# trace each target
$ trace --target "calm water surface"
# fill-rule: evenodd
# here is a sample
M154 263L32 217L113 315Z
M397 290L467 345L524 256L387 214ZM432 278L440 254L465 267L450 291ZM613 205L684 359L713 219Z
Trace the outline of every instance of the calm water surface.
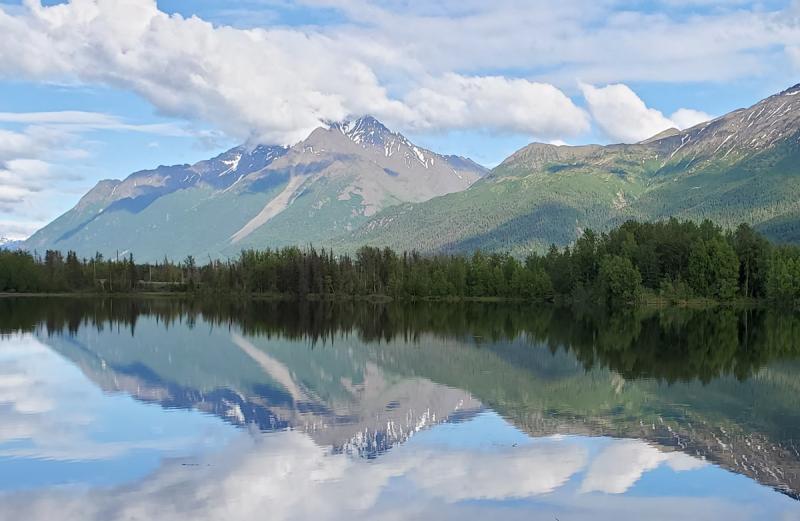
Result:
M164 300L4 299L0 309L0 520L474 519L561 520L800 520L800 317L775 311L670 311L608 315L555 308L483 304L345 305L255 303L232 305Z

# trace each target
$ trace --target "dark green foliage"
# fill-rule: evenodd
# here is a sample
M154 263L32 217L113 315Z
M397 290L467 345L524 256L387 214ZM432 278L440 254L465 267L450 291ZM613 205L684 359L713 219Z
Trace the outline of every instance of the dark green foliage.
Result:
M792 302L800 300L800 248L791 246L774 247L762 236L747 225L741 225L732 233L726 233L710 221L699 223L672 219L654 223L626 222L617 228L600 235L588 230L576 242L573 247L560 250L553 245L544 257L530 256L527 263L542 265L549 276L556 294L593 299L616 305L636 300L638 280L643 288L671 299L684 300L695 297L727 301L737 297L762 298ZM629 287L622 288L623 272L628 274Z
M741 224L733 234L733 246L740 263L740 271L739 282L744 297L762 297L767 295L767 280L769 268L771 245L765 238L757 233L748 224Z
M224 292L324 297L387 296L397 299L442 298L502 298L545 300L561 297L599 302L615 306L636 303L644 289L677 301L697 297L726 301L739 297L766 298L790 302L800 300L800 247L783 246L776 248L746 224L728 234L708 220L701 223L672 219L654 224L629 221L602 235L587 229L572 246L561 250L553 245L546 255L530 254L522 261L508 254L474 252L471 257L455 255L422 255L416 252L399 254L387 248L361 247L354 256L337 256L325 249L288 247L280 250L244 250L235 261L210 260L202 266L190 255L182 263L136 264L132 255L125 259L106 260L100 255L81 261L74 252L47 251L43 259L23 252L0 251L0 291L33 292L97 291L122 292L138 290Z
M41 264L37 263L31 255L24 252L0 250L0 290L5 291L18 291L22 292L29 291L35 292L41 290L43 285L43 276Z
M329 251L318 251L311 247L306 250L295 248L259 251L245 250L237 261L225 263L215 262L201 268L203 286L214 289L301 296L361 296L382 295L400 299L460 297L482 297L544 299L552 298L553 292L549 277L541 265L524 265L511 256L495 254L488 257L477 251L470 259L458 256L422 256L415 252L399 254L391 250L366 247L359 249L354 256L335 256Z
M641 282L642 278L640 273L634 266L630 259L616 255L610 255L603 258L600 264L597 280L599 295L607 304L616 305L634 304L639 298L642 290Z
M688 277L690 285L698 295L716 298L723 300L730 300L736 296L740 268L738 259L730 244L720 237L715 237L709 240L699 240L695 242L689 257Z
M774 299L788 302L797 301L800 297L800 248L784 246L776 249L773 254L767 276L767 293Z

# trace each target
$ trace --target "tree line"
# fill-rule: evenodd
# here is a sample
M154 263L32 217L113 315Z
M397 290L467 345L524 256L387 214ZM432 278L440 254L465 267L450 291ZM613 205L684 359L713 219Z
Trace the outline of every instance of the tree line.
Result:
M729 301L739 297L793 302L800 299L800 246L774 245L746 224L728 232L709 221L698 223L673 219L654 223L627 222L605 234L586 230L573 245L563 248L552 247L544 254L532 253L522 260L509 254L476 252L472 256L424 255L414 252L397 253L387 248L362 247L353 255L338 255L324 249L290 247L274 250L245 250L235 259L211 260L200 266L191 255L181 262L136 263L132 254L120 259L108 259L99 254L82 260L73 252L46 251L44 255L20 251L0 251L0 292L96 292L111 293L147 291L266 294L294 297L344 297L381 295L397 299L442 298L507 298L531 300L551 300L559 298L615 304L635 304L644 294L657 295L674 300L701 298Z

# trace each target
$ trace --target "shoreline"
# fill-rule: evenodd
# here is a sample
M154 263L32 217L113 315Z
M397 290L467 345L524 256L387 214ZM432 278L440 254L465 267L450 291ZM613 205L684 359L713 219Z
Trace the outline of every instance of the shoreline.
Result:
M488 296L484 297L448 296L441 297L395 298L388 295L329 295L309 294L303 297L295 295L260 293L243 294L223 293L134 292L116 293L89 292L29 293L0 292L0 299L25 298L78 298L101 299L168 299L201 300L208 299L299 302L303 301L312 302L427 303L493 303L516 304L550 304L558 306L571 305L594 307L603 307L599 303L562 297L551 299L530 299ZM722 301L699 297L684 299L675 299L654 295L645 295L637 302L628 306L617 306L610 309L622 310L680 308L689 309L733 308L796 307L787 304L765 299L739 298L729 301Z

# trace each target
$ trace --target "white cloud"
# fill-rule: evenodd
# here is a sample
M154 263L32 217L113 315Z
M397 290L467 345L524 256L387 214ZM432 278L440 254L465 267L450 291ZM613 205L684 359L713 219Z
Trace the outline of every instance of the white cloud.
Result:
M420 119L414 123L423 128L489 128L526 133L534 132L541 136L576 135L589 129L588 116L580 109L562 92L549 84L537 83L522 79L509 79L502 77L466 77L454 74L449 74L413 91L406 98L407 104L413 108Z
M790 78L779 53L783 45L800 43L800 30L793 12L752 2L745 6L732 3L694 10L680 5L621 4L617 2L582 0L555 2L544 0L498 0L491 2L446 0L433 3L420 0L385 2L365 0L310 0L305 3L337 7L356 23L332 32L338 36L350 33L354 42L365 39L398 48L417 65L430 72L458 71L465 74L488 70L513 70L562 85L571 85L577 77L591 83L638 81L660 81L674 83L693 81L722 81L745 77Z
M241 29L215 26L196 17L185 18L160 12L154 0L78 0L46 8L34 1L26 2L30 10L17 15L0 12L0 72L40 80L74 80L111 85L142 94L165 114L210 122L231 136L265 142L294 143L325 121L370 113L398 126L432 128L480 128L520 131L541 136L573 135L586 129L586 116L554 86L521 80L431 72L397 42L372 41L366 32L358 43L349 35L292 29ZM402 85L398 96L390 95L388 85ZM475 108L474 112L464 110L464 105ZM378 72L390 79L383 82Z
M800 25L793 9L769 9L740 2L704 7L706 0L665 0L657 10L620 9L615 2L523 0L425 2L420 0L381 2L369 0L303 0L291 9L335 8L344 16L330 25L297 28L243 29L215 26L197 17L185 18L160 12L154 0L77 0L48 8L29 0L25 9L4 7L0 19L0 73L34 79L107 84L139 93L168 115L210 122L234 138L287 143L301 139L321 122L369 112L399 127L443 129L486 128L495 131L519 131L545 139L566 139L586 129L584 115L551 84L571 86L578 77L592 84L629 81L721 81L747 77L789 78L785 56L800 45ZM225 6L218 19L232 20L236 6ZM513 79L486 75L486 71L511 71ZM285 2L266 0L258 7L285 6ZM659 115L645 112L651 129ZM701 5L687 16L685 4ZM272 23L273 11L260 23ZM465 114L465 106L477 107Z
M79 111L57 111L53 112L29 112L25 113L5 112L0 112L0 122L7 123L39 123L62 124L101 125L109 125L117 122L118 120L112 116L103 113Z
M40 221L33 221L0 219L0 238L3 238L11 240L22 240L27 238L43 226L44 223Z
M56 129L62 132L85 132L97 130L104 130L127 131L167 136L185 136L194 135L195 133L182 126L172 123L162 123L134 124L126 122L114 115L96 112L76 111L56 111L54 112L0 112L0 123L34 124L36 129Z
M82 147L78 126L73 123L62 125L47 123L31 125L15 131L0 128L0 213L11 217L0 220L0 238L24 239L49 222L64 204L54 204L55 200L61 198L75 186L75 182L82 179L76 168L70 166L85 159L90 153ZM11 120L10 114L0 116Z
M800 70L800 46L796 45L788 46L785 48L785 52L788 57L791 64L795 70Z
M589 85L582 85L582 90L589 109L598 125L610 138L620 140L624 142L636 142L656 134L673 126L673 122L668 119L660 112L647 106L630 88L621 84L617 84L599 88Z
M670 115L670 119L674 124L674 126L680 129L686 129L707 121L712 119L714 117L704 112L692 109L681 108Z
M46 183L51 180L51 172L49 163L36 159L14 159L6 162L0 169L0 208L4 205L12 205L23 201L25 197L35 192L41 191Z
M63 167L55 167L53 161L69 161L85 157L88 153L77 145L78 136L72 131L53 125L44 126L32 125L18 131L0 129L0 214L10 214L14 218L0 220L0 237L15 239L24 239L37 229L45 225L51 216L47 213L52 195L61 191L68 184L80 178Z
M576 76L594 84L635 80L673 82L723 80L785 73L786 53L800 45L800 29L792 10L771 10L732 4L685 14L685 8L665 1L657 12L621 10L612 2L561 2L502 0L495 2L376 2L368 0L305 0L306 8L335 8L345 16L333 25L249 30L216 26L196 17L185 18L160 12L154 0L77 0L48 8L29 0L26 9L3 8L0 19L0 73L40 80L100 83L130 90L144 96L165 114L210 122L231 137L269 142L295 143L323 121L370 113L398 127L444 130L486 128L492 131L521 132L544 139L566 139L586 130L586 116L552 84L573 86ZM659 127L659 114L644 109L643 129ZM512 70L517 79L487 75L486 70ZM613 135L643 135L635 129ZM261 6L284 5L266 0ZM230 11L220 19L231 20Z
M44 154L54 145L59 142L63 135L38 128L29 128L22 132L0 129L0 165L10 160L25 158L34 158Z
M668 118L659 111L648 107L634 91L624 84L614 84L599 88L583 83L581 87L589 109L596 123L605 134L612 139L628 143L641 141L670 128L684 129L712 118L708 114L690 109L680 109Z

